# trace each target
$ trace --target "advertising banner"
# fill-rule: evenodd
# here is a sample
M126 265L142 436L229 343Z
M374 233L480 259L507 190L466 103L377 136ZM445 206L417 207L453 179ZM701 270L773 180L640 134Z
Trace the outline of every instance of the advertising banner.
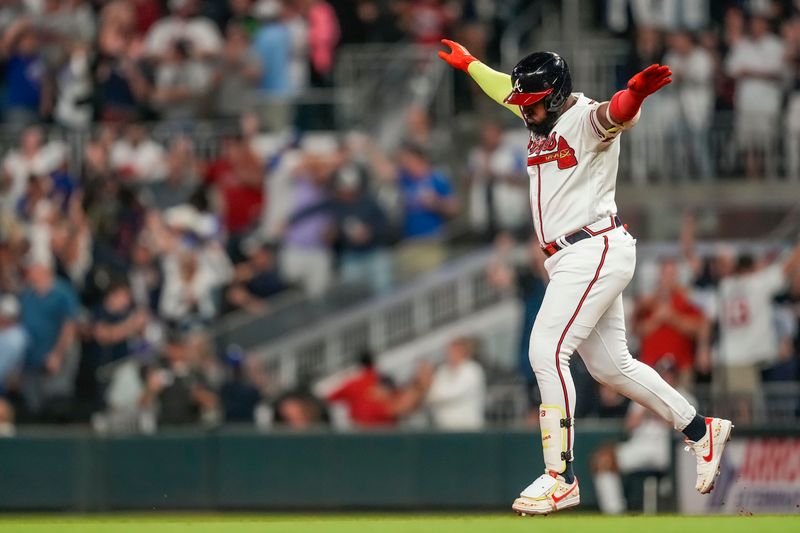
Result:
M696 458L681 448L677 454L677 475L679 512L690 514L788 514L800 514L800 438L765 438L733 439L728 445L720 467L721 473L711 494L702 496L695 490L696 472Z

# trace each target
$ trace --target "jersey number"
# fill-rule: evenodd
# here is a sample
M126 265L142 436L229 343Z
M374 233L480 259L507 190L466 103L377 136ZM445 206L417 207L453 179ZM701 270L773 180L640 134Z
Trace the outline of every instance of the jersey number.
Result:
M750 321L751 315L747 300L743 299L737 299L727 303L725 311L726 311L726 318L727 322L730 327L742 327L747 325Z

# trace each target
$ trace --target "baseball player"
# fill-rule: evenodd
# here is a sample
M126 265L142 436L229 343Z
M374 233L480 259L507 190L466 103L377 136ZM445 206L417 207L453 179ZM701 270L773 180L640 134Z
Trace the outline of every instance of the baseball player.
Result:
M644 99L672 81L670 67L654 64L631 78L626 89L617 92L608 102L597 102L579 93L573 93L569 69L563 58L553 52L535 52L523 58L509 75L492 70L455 41L443 40L450 52L440 51L439 56L452 66L469 74L487 95L519 116L530 130L527 170L530 178L530 198L535 230L547 258L545 264L550 280L530 337L530 360L543 399L539 410L545 473L532 482L513 503L512 508L520 514L546 514L580 504L578 481L573 472L575 386L570 375L569 358L577 350L595 379L657 413L686 435L688 447L697 457L697 490L704 494L712 490L724 448L733 427L729 420L699 416L692 405L648 366L632 358L627 345L621 293L634 274L636 242L619 220L614 199L621 133L635 125Z

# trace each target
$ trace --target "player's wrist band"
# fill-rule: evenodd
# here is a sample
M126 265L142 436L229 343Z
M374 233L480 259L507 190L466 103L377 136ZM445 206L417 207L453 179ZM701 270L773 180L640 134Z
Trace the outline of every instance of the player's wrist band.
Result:
M621 127L622 123L616 121L611 115L611 110L610 112L611 106L609 102L609 104L606 108L606 112L605 110L607 121L617 127Z
M629 89L623 89L614 94L609 103L608 111L615 119L609 120L613 123L624 123L633 119L638 113L646 95L632 91Z

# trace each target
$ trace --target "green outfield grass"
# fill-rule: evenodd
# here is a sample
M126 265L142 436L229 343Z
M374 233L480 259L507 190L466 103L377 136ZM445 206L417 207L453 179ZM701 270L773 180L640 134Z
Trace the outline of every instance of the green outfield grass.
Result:
M75 516L71 515L23 516L0 516L0 532L43 533L62 532L101 533L128 533L132 532L163 533L189 532L194 533L307 533L345 533L366 532L387 533L419 533L423 532L450 533L538 532L547 533L619 533L629 531L639 533L723 533L800 532L800 516L727 516L723 517L643 516L610 517L582 514L566 514L554 516L527 518L496 514L486 515L478 514L462 516L450 515L387 515L375 514L353 515L267 515L143 514L135 515Z

